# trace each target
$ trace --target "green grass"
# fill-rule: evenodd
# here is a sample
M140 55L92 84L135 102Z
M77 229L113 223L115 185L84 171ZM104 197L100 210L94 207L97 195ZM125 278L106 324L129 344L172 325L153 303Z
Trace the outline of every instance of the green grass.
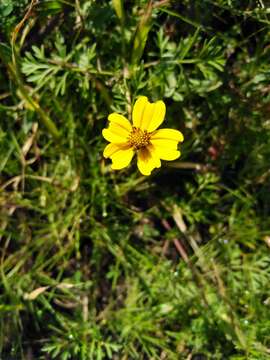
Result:
M0 322L0 359L72 359L85 360L120 359L259 360L270 359L270 171L269 79L270 33L269 4L265 1L208 0L204 1L131 1L51 0L38 2L6 0L0 4ZM147 95L151 101L163 99L167 108L165 126L181 130L185 137L179 161L165 163L149 177L140 176L135 163L122 171L112 171L102 155L106 142L101 135L109 113L115 111L129 116L137 95Z

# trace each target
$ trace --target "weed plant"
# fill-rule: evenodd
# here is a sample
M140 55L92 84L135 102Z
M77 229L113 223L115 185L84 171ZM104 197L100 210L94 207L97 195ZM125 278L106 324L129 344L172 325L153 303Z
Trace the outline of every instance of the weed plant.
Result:
M75 0L2 0L0 6L0 268L0 359L67 359L90 360L115 359L270 360L270 169L270 102L269 89L270 67L270 5L268 0L153 0L113 1ZM100 134L113 110L129 117L137 95L146 95L152 102L162 98L167 107L166 126L182 131L185 137L180 160L165 163L149 177L140 175L135 164L121 171L111 171L109 162L101 156L106 143Z

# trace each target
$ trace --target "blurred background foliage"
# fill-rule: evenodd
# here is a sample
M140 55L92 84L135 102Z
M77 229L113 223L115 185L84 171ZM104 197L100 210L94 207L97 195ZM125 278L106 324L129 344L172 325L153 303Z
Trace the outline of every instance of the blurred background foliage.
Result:
M0 4L0 173L0 356L4 359L176 359L205 360L209 359L258 360L270 359L270 169L270 104L269 87L270 65L270 3L265 0L124 1L64 0L2 0ZM101 136L110 112L117 111L130 117L133 102L139 94L147 95L151 101L163 99L167 105L166 126L180 129L185 135L180 161L165 164L150 177L141 177L135 166L115 173L101 156L105 143Z

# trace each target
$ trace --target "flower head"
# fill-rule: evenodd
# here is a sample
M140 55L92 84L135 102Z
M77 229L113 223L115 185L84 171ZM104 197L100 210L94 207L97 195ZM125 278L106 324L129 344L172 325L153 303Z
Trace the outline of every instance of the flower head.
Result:
M115 113L110 114L108 118L110 126L102 131L103 137L110 142L105 148L103 154L105 158L111 158L112 162L111 168L117 170L121 169L129 165L134 155L137 154L137 165L140 172L144 175L150 175L153 169L161 167L161 160L165 160L169 161L177 159L180 155L180 151L177 150L178 142L181 142L185 139L180 131L172 129L156 129L161 125L164 120L166 109L165 105L163 101L158 101L151 104L145 96L140 96L135 103L132 113L132 124L122 115Z

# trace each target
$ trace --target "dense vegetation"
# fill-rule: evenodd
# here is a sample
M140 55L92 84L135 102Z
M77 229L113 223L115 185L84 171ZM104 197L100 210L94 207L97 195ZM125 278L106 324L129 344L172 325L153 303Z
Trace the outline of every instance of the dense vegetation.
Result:
M1 359L177 359L204 360L208 359L259 360L270 359L270 127L270 100L269 89L270 67L270 8L267 0L159 0L108 1L80 0L2 0L0 4L0 264L0 355ZM149 177L141 176L135 164L121 171L112 171L102 155L106 142L101 135L109 113L116 111L130 117L132 107L138 95L146 95L152 101L163 99L167 106L166 126L181 130L185 136L180 160L165 163Z

